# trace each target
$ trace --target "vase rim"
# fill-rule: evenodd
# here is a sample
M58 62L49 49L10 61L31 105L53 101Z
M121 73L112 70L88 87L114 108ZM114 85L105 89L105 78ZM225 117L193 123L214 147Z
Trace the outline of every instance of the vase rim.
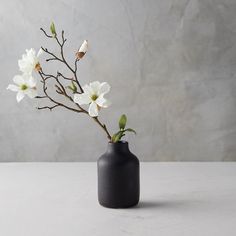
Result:
M113 153L113 151L118 152L125 152L129 151L129 145L127 141L122 141L124 140L120 141L119 141L115 143L109 142L107 148L108 151L112 151Z
M112 145L119 144L129 144L127 143L129 142L122 140L114 143L110 141L107 143Z

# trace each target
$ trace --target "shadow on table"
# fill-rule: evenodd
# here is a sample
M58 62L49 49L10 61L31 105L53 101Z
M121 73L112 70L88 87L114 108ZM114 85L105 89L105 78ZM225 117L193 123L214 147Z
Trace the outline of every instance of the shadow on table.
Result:
M152 200L148 201L140 201L138 205L133 208L142 209L152 209L156 208L160 209L164 208L169 209L174 209L191 206L192 204L196 203L195 201L183 200Z

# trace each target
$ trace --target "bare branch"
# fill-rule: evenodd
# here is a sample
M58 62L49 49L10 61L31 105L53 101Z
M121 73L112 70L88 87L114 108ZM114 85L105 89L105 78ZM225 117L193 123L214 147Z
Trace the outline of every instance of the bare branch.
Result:
M63 75L62 73L58 72L57 71L58 76L62 77L63 79L76 82L74 78L72 77L70 78Z
M107 137L110 141L111 140L111 136L107 129L106 125L101 123L98 118L99 117L92 117L97 124L104 130L107 135Z
M57 104L55 105L50 107L48 106L41 107L37 107L38 110L46 109L50 109L48 110L53 111L51 110L57 107L61 105Z
M36 96L35 98L41 99L46 98L48 97L46 96Z
M41 28L42 32L49 38L55 38L55 39L60 47L61 58L57 56L53 53L51 52L46 48L41 47L43 51L52 56L52 58L50 58L46 59L47 63L49 61L56 61L56 60L61 62L65 64L69 70L73 73L75 80L81 92L82 94L83 92L82 86L81 86L77 76L77 62L80 61L76 58L74 65L74 69L72 68L66 60L64 54L64 48L63 48L66 41L65 37L64 36L64 32L63 30L61 34L62 40L62 42L61 43L56 34L54 37L53 37L47 34L45 30Z
M56 59L54 60L57 60L61 62L62 62L64 61L57 56L51 52L46 48L41 47L42 50L46 53L50 55L54 58Z
M64 37L64 30L62 30L62 35L61 33L62 37L62 42L65 42L66 40Z
M49 95L47 92L46 81L44 78L44 73L41 71L38 72L43 82L43 91L45 95L50 101L56 105L59 105L69 110L80 113L87 113L88 115L88 112L81 107L81 106L76 103L73 103L80 109L76 109L68 106L59 102L58 102L50 96ZM63 95L70 99L72 101L74 100L68 95L63 93ZM56 77L52 75L51 75L52 77L56 78L58 77Z
M57 85L55 85L56 89L56 92L59 94L64 94L61 88Z
M47 62L52 61L58 61L66 65L67 68L72 72L73 76L74 77L67 77L62 74L63 73L57 72L57 76L50 74L46 74L41 70L39 74L42 80L41 81L43 85L43 91L45 95L46 96L37 96L37 98L47 98L55 105L51 106L38 107L38 109L49 109L50 111L59 106L63 107L74 112L81 113L83 113L89 115L88 111L84 109L78 104L74 102L72 97L71 96L67 94L66 90L62 83L60 82L59 77L62 77L63 79L76 82L80 90L80 94L84 92L82 87L81 86L77 76L78 63L79 59L77 58L75 59L73 68L71 67L65 58L64 53L64 48L63 48L66 41L65 37L64 36L64 31L61 32L61 38L62 42L58 39L57 35L52 36L48 34L47 33L43 28L39 29L44 33L46 37L55 39L60 48L60 57L51 52L46 48L41 47L43 51L51 56L50 58L46 59ZM78 109L73 108L66 105L57 101L48 94L47 90L46 81L50 78L54 78L57 83L56 85L55 83L56 91L57 93L66 97L78 107ZM111 136L107 129L106 125L101 123L101 121L97 118L99 117L92 117L95 122L103 129L107 136L109 140L111 140Z
M54 57L55 58L50 58L46 59L47 62L55 60L59 60L58 59Z
M80 60L76 58L75 61L74 65L75 63L74 67L75 65L75 73L77 73L78 64L76 63Z
M73 74L75 78L75 80L77 84L78 85L81 92L82 94L83 92L83 91L82 87L79 82L77 76L77 61L78 61L76 58L75 63L75 67L74 69L69 65L64 56L64 49L63 47L66 40L64 37L64 31L62 31L62 43L60 43L59 38L58 40L57 35L55 38L60 47L61 52L61 56L62 60L64 63Z
M39 29L44 33L46 37L51 38L53 38L53 36L47 34L45 30L42 28Z

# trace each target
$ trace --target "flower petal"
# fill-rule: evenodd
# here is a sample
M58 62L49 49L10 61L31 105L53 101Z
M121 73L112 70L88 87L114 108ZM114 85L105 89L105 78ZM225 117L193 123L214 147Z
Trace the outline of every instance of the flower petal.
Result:
M11 84L9 85L8 85L7 89L15 92L19 91L19 87L15 85Z
M23 76L19 75L17 75L13 77L13 81L18 85L20 85L24 83L25 82Z
M30 63L27 62L22 60L18 60L18 62L19 70L24 73L28 73L28 74L32 73L33 67Z
M33 69L34 71L35 66L38 62L38 58L37 58L35 50L32 47L30 50L26 49L26 54L23 54L21 59L19 60L18 61L19 69L24 73L28 73L28 74L32 73Z
M99 95L98 92L99 94L100 86L100 82L98 81L93 81L95 82L91 82L89 85L93 92L93 94L95 94Z
M40 48L37 54L37 57L41 56L43 53L43 52L42 48Z
M34 57L36 54L36 52L34 48L29 48L31 49L26 49L26 55L32 57Z
M86 85L82 87L85 94L88 94L86 95L90 96L94 93L93 92L92 88L88 85L86 83Z
M81 94L75 94L74 97L74 102L79 104L80 105L88 104L92 102L91 98L90 97L87 93L83 93Z
M96 99L96 103L97 103L99 107L106 108L111 105L111 102L103 97L103 95L101 95Z
M96 103L94 102L92 102L89 107L88 112L89 110L89 115L92 117L97 117L98 115L98 108Z
M85 40L84 41L80 47L78 51L81 52L86 53L88 50L88 42L89 41Z
M35 78L31 76L29 76L28 79L27 84L28 84L30 88L32 88L36 87L37 82Z
M27 89L25 92L26 95L27 93L28 97L33 98L35 98L37 96L37 92L36 89Z
M16 99L18 103L24 98L25 94L21 91L19 91L16 96Z
M109 92L111 87L110 86L107 82L102 82L100 85L100 94L105 94Z

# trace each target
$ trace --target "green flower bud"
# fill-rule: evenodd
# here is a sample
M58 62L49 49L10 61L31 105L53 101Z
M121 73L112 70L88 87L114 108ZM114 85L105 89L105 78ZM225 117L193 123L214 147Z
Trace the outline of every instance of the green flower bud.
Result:
M52 22L50 26L50 29L53 36L54 38L56 35L56 31L55 24Z

